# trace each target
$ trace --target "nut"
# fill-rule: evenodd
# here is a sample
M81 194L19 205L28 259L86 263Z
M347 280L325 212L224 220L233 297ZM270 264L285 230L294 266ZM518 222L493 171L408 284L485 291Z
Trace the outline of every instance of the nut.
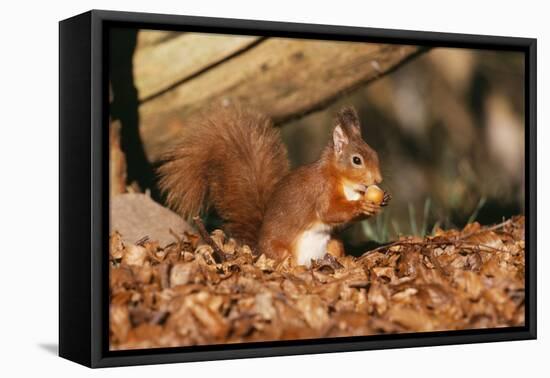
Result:
M372 202L376 204L381 204L384 198L384 191L377 186L375 185L369 185L365 193L365 199Z

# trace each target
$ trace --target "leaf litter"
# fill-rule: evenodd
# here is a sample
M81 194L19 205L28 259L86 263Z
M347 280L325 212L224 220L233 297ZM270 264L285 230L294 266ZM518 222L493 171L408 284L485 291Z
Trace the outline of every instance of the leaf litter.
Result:
M310 268L294 265L289 259L279 262L262 255L256 257L248 246L239 244L219 230L203 236L187 233L174 243L162 248L157 241L144 238L134 244L125 243L116 231L110 236L110 349L116 350L334 337L398 333L522 326L525 321L525 264L524 217L518 216L491 228L472 223L461 230L436 230L434 236L423 238L404 238L367 252L360 257L346 256L339 258L328 257L314 262Z

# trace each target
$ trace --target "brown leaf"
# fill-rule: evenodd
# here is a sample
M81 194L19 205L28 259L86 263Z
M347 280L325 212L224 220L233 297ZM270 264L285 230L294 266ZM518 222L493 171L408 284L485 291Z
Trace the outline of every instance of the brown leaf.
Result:
M126 246L125 252L122 258L122 263L129 265L135 265L139 266L143 265L147 257L147 250L143 246L133 245L135 244L130 244Z
M306 295L299 298L297 302L297 307L302 313L303 318L305 319L309 326L315 329L320 329L326 325L329 319L326 306L318 295Z
M200 282L200 273L199 266L194 262L180 263L173 266L170 271L170 277L169 281L170 283L170 287L187 284L191 282Z
M110 349L127 349L277 340L366 335L382 333L409 332L513 326L525 324L525 250L523 218L519 217L489 228L474 223L461 230L438 230L435 236L424 238L404 238L366 253L360 257L346 256L318 261L310 268L295 265L290 258L280 261L269 259L265 255L255 256L250 248L226 237L221 231L212 232L212 238L228 258L217 264L210 245L200 244L196 236L185 234L163 248L152 238L141 240L139 244L124 244L116 232L110 236Z
M399 324L411 330L420 331L431 331L436 328L432 318L422 311L410 308L403 305L398 304L393 306L388 310L387 315L387 319L391 321Z
M109 317L110 321L110 330L115 342L120 342L125 341L131 328L128 309L126 305L120 304L122 305L110 305L110 313Z

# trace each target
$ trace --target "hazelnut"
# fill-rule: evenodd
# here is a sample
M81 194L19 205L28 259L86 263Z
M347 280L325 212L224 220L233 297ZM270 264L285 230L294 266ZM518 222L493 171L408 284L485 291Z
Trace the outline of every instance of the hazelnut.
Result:
M381 204L384 198L384 191L377 186L375 185L369 185L365 193L365 199L372 202L376 204Z

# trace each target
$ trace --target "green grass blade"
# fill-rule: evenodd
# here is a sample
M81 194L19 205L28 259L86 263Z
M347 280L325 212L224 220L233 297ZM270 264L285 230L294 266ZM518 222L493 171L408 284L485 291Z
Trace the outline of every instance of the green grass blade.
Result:
M431 200L429 197L425 200L423 212L423 216L421 232L421 237L425 237L427 233L427 231L428 219L431 206Z
M467 224L473 223L476 220L480 210L485 204L487 200L486 197L481 197L474 211L470 216L467 222Z
M409 217L411 232L414 235L418 236L418 230L416 220L416 216L414 207L411 202L408 205Z

